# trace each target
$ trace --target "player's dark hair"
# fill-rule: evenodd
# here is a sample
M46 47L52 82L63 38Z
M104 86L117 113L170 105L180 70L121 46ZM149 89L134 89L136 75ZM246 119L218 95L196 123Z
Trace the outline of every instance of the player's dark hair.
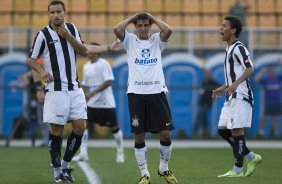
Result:
M232 16L228 16L224 18L224 20L228 20L230 23L232 29L236 29L235 36L237 38L239 37L240 33L241 33L243 28L242 27L241 21L237 18Z
M149 24L152 25L152 22L151 17L150 19L147 13L141 13L137 15L133 21L134 25L136 25L138 20L148 20L149 18Z
M49 13L50 6L53 5L61 5L63 7L64 13L66 11L64 2L59 0L54 0L50 2L48 6L48 11Z

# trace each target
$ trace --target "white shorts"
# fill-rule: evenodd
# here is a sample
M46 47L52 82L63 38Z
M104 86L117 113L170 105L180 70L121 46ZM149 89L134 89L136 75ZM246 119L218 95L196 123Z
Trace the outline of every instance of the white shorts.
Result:
M72 120L87 119L87 109L84 92L80 87L79 89L71 91L51 91L46 93L45 98L44 107L43 118L43 122L46 123L52 123L60 125L65 125L67 122Z
M224 105L221 111L221 113L219 121L218 126L223 126L228 128L226 129L233 129L240 128L251 127L252 115L252 107L248 102L241 99L238 99L234 98L224 103Z

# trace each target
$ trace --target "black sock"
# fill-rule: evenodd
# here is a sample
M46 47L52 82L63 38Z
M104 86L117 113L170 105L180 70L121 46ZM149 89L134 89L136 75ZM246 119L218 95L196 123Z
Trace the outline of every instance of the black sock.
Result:
M218 129L218 135L219 135L230 144L231 148L232 146L233 154L234 158L236 158L236 154L234 148L234 139L233 137L230 129Z
M245 151L246 145L244 135L240 136L234 137L234 148L236 155L236 161L235 166L242 168L243 166L243 162Z
M166 142L162 141L160 141L160 145L165 146L170 146L171 145L171 141Z
M67 144L63 160L67 162L70 162L73 157L79 148L81 144L81 142L83 135L80 136L75 134L74 133L73 131L69 137L68 136Z
M118 132L120 129L118 128L114 129L112 129L112 133L114 134Z
M62 137L53 135L51 134L49 134L49 142L48 147L49 145L49 150L51 157L52 163L54 168L61 167L61 153L62 141Z
M145 142L140 144L135 142L135 148L138 149L144 148L146 146Z

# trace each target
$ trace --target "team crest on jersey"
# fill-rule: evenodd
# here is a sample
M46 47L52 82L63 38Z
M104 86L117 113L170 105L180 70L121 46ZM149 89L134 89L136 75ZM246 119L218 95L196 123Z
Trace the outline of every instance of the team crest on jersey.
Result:
M139 120L136 115L132 118L132 126L137 127L139 124Z
M143 49L141 52L142 59L143 58L148 59L150 56L150 50L148 49Z
M134 62L135 64L140 65L145 65L147 66L156 65L158 60L157 58L150 58L151 56L151 50L149 49L143 49L141 52L141 57L143 58L136 58Z

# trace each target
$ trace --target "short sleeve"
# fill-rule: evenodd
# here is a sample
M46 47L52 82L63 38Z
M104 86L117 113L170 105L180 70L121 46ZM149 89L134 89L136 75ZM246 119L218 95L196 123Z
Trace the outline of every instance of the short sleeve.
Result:
M162 52L165 48L167 48L168 44L170 40L170 39L167 41L162 41L160 35L160 31L159 33L155 33L154 36L154 37L158 42L159 46Z
M244 68L248 68L253 67L253 64L250 58L250 55L248 51L244 46L241 45L237 47L234 51L234 52L236 58Z
M105 62L103 66L104 67L103 70L103 75L104 81L113 80L114 80L114 77L111 65L105 60Z
M29 53L29 57L34 59L38 59L42 54L44 50L45 46L45 41L43 33L40 31L36 36L34 40L33 45Z
M121 45L124 49L125 50L127 51L128 50L128 46L130 38L130 33L125 30L124 40L121 42Z

